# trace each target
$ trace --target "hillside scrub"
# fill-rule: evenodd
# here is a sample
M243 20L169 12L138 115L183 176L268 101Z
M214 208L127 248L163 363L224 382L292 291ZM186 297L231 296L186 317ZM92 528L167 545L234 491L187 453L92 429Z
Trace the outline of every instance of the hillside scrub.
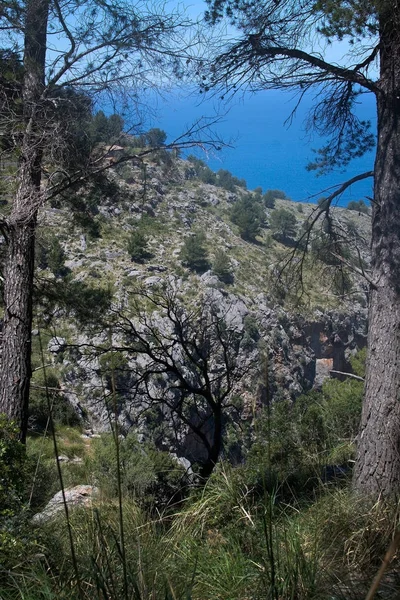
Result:
M332 599L332 585L338 598L347 598L346 590L360 599L367 587L360 565L369 573L378 562L396 523L395 506L381 506L383 517L373 528L371 522L378 514L358 505L347 488L359 415L360 381L327 381L320 393L313 392L289 401L288 380L295 385L306 361L301 348L292 353L289 331L296 335L297 322L288 310L291 283L279 298L273 284L273 270L288 250L280 242L266 239L263 221L273 213L265 210L260 189L251 193L211 188L193 176L185 189L187 162L173 156L168 186L163 181L164 165L150 158L142 166L131 166L123 183L113 168L103 192L88 186L90 219L99 226L95 236L82 222L76 229L69 214L58 207L52 215L54 226L43 224L36 283L37 330L32 333L34 372L27 445L27 470L13 457L14 475L24 482L17 490L12 481L3 488L12 493L11 511L1 523L1 540L6 540L0 571L6 583L0 594L7 600L21 598L116 599L129 597L182 598L240 600L256 597L287 600ZM118 320L124 316L137 325L139 317L156 325L146 338L150 351L160 339L168 355L168 342L160 333L160 308L153 308L148 298L167 280L177 286L179 300L198 309L201 296L215 298L220 309L226 299L226 315L237 319L236 343L248 358L270 350L272 403L265 406L264 385L253 379L234 391L220 424L223 434L207 485L198 479L199 464L189 464L175 448L184 448L180 431L166 419L166 399L179 413L179 385L169 377L157 379L157 404L130 413L135 396L134 373L139 374L137 358L145 346L119 347ZM81 589L79 593L64 517L33 528L31 519L60 488L48 424L48 395L52 406L64 487L82 484L100 486L100 496L89 510L70 510ZM176 350L179 327L168 330L178 364L190 385L199 366L216 388L224 389L220 365L209 359L210 337L200 337L196 319L188 315L188 339L201 354L191 372ZM243 197L260 209L261 229L253 244L240 237L231 220L232 205ZM310 252L305 265L310 281L310 304L299 304L293 293L293 305L305 314L325 301L329 274L319 270ZM136 230L145 233L147 258L132 265L126 242ZM100 438L83 433L87 417L118 430L119 436L103 432ZM182 238L192 240L200 230L201 253L194 252L192 267L182 251ZM229 368L244 365L234 343L222 348ZM203 416L198 398L188 397L183 417ZM268 316L269 339L260 326L257 302ZM118 496L121 492L126 541L121 542ZM231 331L221 318L216 332L223 341ZM65 338L65 348L48 349L54 335ZM143 283L140 314L134 301L139 281ZM154 376L151 364L142 381L145 386ZM291 207L289 200L276 198L277 207ZM355 556L349 567L346 540ZM143 197L143 172L150 181ZM304 219L314 208L304 202ZM362 363L352 369L363 377ZM354 549L360 539L364 555ZM211 265L215 277L203 273ZM280 369L292 360L291 371ZM115 426L115 408L121 421ZM331 305L342 306L334 296ZM40 353L39 331L44 351Z
M296 217L292 212L287 210L283 208L278 208L273 211L271 215L269 224L272 232L277 239L281 240L285 240L289 238L294 238L296 234L297 228L297 221Z
M210 265L206 245L207 238L203 232L196 232L196 233L185 238L180 254L180 258L183 264L193 270L199 272L203 272L208 269Z

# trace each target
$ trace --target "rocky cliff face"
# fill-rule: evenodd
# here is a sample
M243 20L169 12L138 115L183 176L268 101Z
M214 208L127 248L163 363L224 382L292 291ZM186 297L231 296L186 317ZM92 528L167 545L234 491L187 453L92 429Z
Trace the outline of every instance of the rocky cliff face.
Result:
M350 370L349 357L366 343L367 318L362 283L353 278L345 297L331 291L335 270L328 260L321 268L311 252L304 257L303 282L307 292L298 300L295 276L278 279L275 275L293 247L293 240L287 245L272 236L268 224L272 209L264 208L266 222L253 244L241 238L238 229L230 220L231 206L246 192L238 188L233 192L197 181L187 161L167 159L147 164L145 182L141 169L128 167L111 175L117 191L113 197L100 196L95 219L100 233L95 237L82 228L70 227L68 214L55 208L42 215L43 231L47 236L49 230L58 237L65 255L65 264L71 280L96 289L111 290L112 300L107 313L110 325L105 330L103 321L86 328L74 317L74 311L67 313L61 303L53 305L51 316L47 315L49 340L48 356L59 376L64 395L98 431L110 428L111 400L117 396L119 418L124 430L136 429L140 436L158 435L158 442L191 459L204 450L182 421L177 427L175 415L160 402L156 411L151 412L143 394L135 388L141 356L134 348L127 350L124 336L115 324L117 315L136 321L138 308L133 301L139 288L150 295L167 284L176 290L184 310L191 311L201 299L209 306L217 307L227 329L240 337L236 364L247 365L246 374L230 392L229 399L239 407L232 420L251 420L254 406L282 397L294 399L303 392L319 385L334 371L345 372ZM204 235L209 267L204 273L188 268L180 257L185 239L199 231ZM295 214L299 233L316 206L303 204L301 212L289 200L279 200L276 205ZM335 218L358 225L364 236L369 226L365 215L354 215L344 209L336 209ZM229 260L230 280L227 284L216 273L215 262L218 248L224 250ZM134 261L128 251L130 238L139 231L145 241L142 255ZM154 377L154 396L161 397L166 386L165 377ZM110 369L105 357L112 345L121 363ZM41 274L61 286L63 278L44 267ZM220 366L216 357L213 369L217 373ZM159 332L166 316L159 316Z

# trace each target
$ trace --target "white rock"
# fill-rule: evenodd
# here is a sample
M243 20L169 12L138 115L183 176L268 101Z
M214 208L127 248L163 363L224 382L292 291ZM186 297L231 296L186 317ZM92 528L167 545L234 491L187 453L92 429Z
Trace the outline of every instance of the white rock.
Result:
M59 337L52 337L48 344L48 351L54 353L58 353L64 350L65 346L66 346L66 342L65 338Z
M98 488L90 485L79 485L64 490L66 502L69 507L76 506L90 506L92 502L92 499L98 496L99 492ZM49 520L64 509L63 495L62 491L58 491L48 503L43 511L35 515L32 520L35 523L39 524Z

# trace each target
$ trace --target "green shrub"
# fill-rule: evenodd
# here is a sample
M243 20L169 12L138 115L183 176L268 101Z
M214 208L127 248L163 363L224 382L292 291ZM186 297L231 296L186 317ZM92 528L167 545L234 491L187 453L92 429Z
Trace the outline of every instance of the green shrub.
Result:
M71 271L65 265L66 255L59 241L55 236L46 234L45 232L40 232L35 245L35 263L40 269L44 269L48 268L56 277L64 277Z
M122 352L114 351L102 354L99 358L100 371L106 385L109 390L113 390L114 388L118 399L122 398L124 392L129 388L129 384L132 374L127 357Z
M350 363L353 371L357 376L364 377L365 375L366 364L367 348L365 347L358 351L355 355L350 358Z
M308 488L317 485L323 474L324 467L328 465L341 465L354 458L354 444L360 421L363 390L363 382L349 378L344 381L329 379L324 382L321 391L312 391L302 395L293 402L276 399L270 408L260 412L256 421L256 438L249 451L248 465L257 480L263 472L269 486L278 485L291 490L295 495Z
M250 350L254 349L256 344L260 338L259 327L257 321L253 315L247 315L244 319L244 335L242 341L242 345L245 349Z
M340 266L344 263L335 255L339 255L346 259L350 258L348 248L339 243L323 232L320 232L319 235L314 237L311 244L311 250L315 258L324 263L331 266Z
M0 521L16 511L21 507L26 469L26 460L25 447L19 440L19 430L13 423L9 421L5 415L0 415Z
M237 186L246 189L247 185L245 179L240 179L232 175L229 170L219 169L216 174L215 185L224 189L228 191L234 192Z
M26 482L26 487L25 496L29 503L31 511L37 512L43 509L47 503L60 489L60 482L55 459L53 442L49 432L46 437L42 436L28 436L27 443L27 458L29 471L29 475ZM60 454L64 454L63 449L60 449Z
M333 272L332 281L332 288L335 293L342 297L350 293L353 287L352 279L349 273L341 266Z
M204 183L215 185L216 181L216 175L208 166L204 161L198 158L193 155L189 155L187 159L191 166L196 177L197 177Z
M128 241L127 248L129 254L132 260L139 263L144 261L148 257L148 253L147 244L148 243L146 235L140 230L136 230L131 233Z
M270 220L270 226L271 230L275 236L281 239L293 238L296 234L297 228L297 220L295 216L291 211L281 208L282 209L277 209L272 212Z
M368 214L369 210L369 209L365 202L361 199L358 201L350 201L347 206L347 209L350 210L360 212L358 213Z
M133 498L141 505L149 509L163 509L173 500L179 496L184 479L184 470L168 453L160 451L150 444L140 444L134 434L129 434L124 438L120 440L120 464L123 494L127 497ZM115 441L112 434L103 434L99 440L95 440L92 446L93 454L90 465L94 475L102 490L107 491L110 496L114 497L118 494L116 451Z
M361 412L363 391L363 382L348 378L344 381L340 381L336 379L330 379L325 382L322 389L323 393L323 414L327 429L334 445L340 444L340 440L354 441L357 435L361 416Z
M184 265L195 271L202 272L206 271L209 267L208 253L205 245L206 241L206 237L204 233L200 232L185 238L183 246L180 253L180 259Z
M111 143L115 141L122 132L124 124L122 117L116 114L112 114L108 118L103 111L98 111L93 117L88 132L91 139L95 144L100 142L107 143Z
M214 172L207 166L206 166L199 172L198 176L200 180L204 183L211 185L215 185L216 183L216 176Z
M50 369L46 370L46 380L45 380L43 371L38 371L34 374L33 383L30 395L29 410L29 429L37 432L45 429L47 424L49 415L48 404L46 389L47 384L51 406L53 407L53 419L56 425L77 426L81 425L81 421L79 416L72 405L63 394L60 388L59 380L57 374Z
M60 243L57 238L54 238L50 246L48 254L48 267L52 272L55 276L60 277L67 275L70 271L65 265L65 261L66 257L65 253Z
M3 590L3 586L9 579L9 572L20 565L24 565L34 553L36 548L36 543L29 526L29 514L26 508L25 498L28 486L29 468L24 446L19 440L19 430L14 424L9 422L4 415L0 415L0 589Z
M144 133L145 144L151 148L155 148L164 146L167 138L166 132L158 128L151 128L145 135Z
M256 200L252 194L246 194L232 206L231 217L232 222L238 226L240 235L244 239L248 241L254 242L257 235L259 235L265 220L264 210L261 204Z
M41 288L39 281L34 291L34 300L41 306L44 311L51 313L54 308L60 309L62 307L68 316L72 312L79 323L89 325L94 323L97 327L104 318L110 306L112 297L112 290L109 284L107 288L104 288L92 281L88 283L85 281L76 281L68 276L56 282L46 281Z
M266 191L263 197L264 205L265 203L266 208L274 209L275 207L275 200L278 199L288 199L284 191L271 189Z
M223 282L228 284L233 282L233 275L231 262L227 254L221 249L217 249L215 253L214 259L212 267L213 273Z

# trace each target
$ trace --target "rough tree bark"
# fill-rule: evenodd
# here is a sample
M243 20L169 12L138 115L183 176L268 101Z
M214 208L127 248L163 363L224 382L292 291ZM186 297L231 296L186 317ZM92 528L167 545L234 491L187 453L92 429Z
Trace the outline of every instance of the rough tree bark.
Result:
M353 487L360 492L386 495L398 491L400 486L400 184L400 7L393 4L392 11L381 14L380 59L380 90L377 96L378 126L378 141L375 168L374 199L372 225L372 278L375 284L370 291L368 354L365 393Z
M31 368L32 293L33 281L35 235L37 212L40 202L40 193L43 147L40 129L40 107L44 88L46 44L49 0L31 0L27 2L25 24L24 73L22 88L22 98L24 114L24 131L17 178L17 190L11 213L5 229L7 245L4 272L4 313L2 338L2 367L0 371L0 413L4 412L20 425L20 439L25 442L27 426L27 412L29 395Z

